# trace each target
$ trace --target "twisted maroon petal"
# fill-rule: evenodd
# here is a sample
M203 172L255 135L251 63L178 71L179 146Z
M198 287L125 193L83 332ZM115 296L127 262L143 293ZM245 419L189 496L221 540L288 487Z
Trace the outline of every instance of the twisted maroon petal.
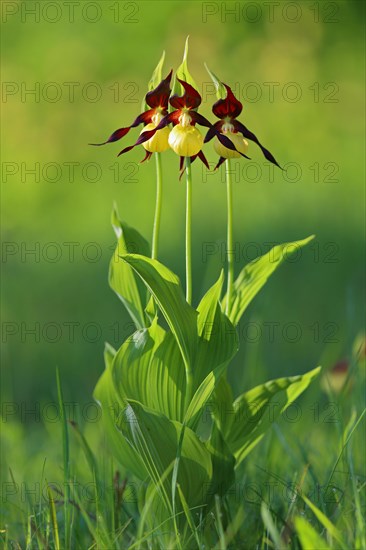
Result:
M214 169L215 170L216 170L224 163L226 159L224 157L220 157L218 162Z
M150 160L151 157L153 153L148 151L146 151L145 156L140 162L140 164L146 161L146 160Z
M227 148L234 151L238 152L242 156L248 159L251 158L237 150L234 144L225 134L220 131L224 123L223 121L219 121L214 124L209 130L206 135L204 141L206 143L216 136L222 144Z
M180 156L180 162L179 169L182 174L184 170L184 163L185 157Z
M117 156L119 156L131 150L138 145L139 145L147 141L155 134L156 130L156 128L154 128L154 129L146 131L140 134L139 138L137 140L134 145L127 147L120 152Z
M131 128L137 127L138 125L142 123L146 124L152 121L152 117L155 111L153 108L149 110L140 114L129 127L120 128L111 134L107 141L100 143L95 143L89 144L95 146L100 146L109 143L114 142L119 140L127 134Z
M235 151L241 155L242 156L250 160L250 157L249 157L243 153L237 150L233 142L226 135L219 132L218 131L216 135L222 145L231 150Z
M203 126L210 128L212 127L212 125L204 116L199 113L195 111L193 111L189 113L189 115L192 119L192 121L195 125L197 123Z
M176 109L181 109L185 108L190 109L196 109L201 103L201 97L199 93L189 84L183 80L177 79L183 87L185 91L182 96L174 95L170 98L170 104Z
M230 87L225 84L224 85L227 91L227 95L225 99L220 99L213 105L212 110L217 117L221 119L228 117L235 118L241 114L242 110L242 103L236 99Z
M239 121L235 120L233 123L236 130L242 133L244 137L256 143L260 148L265 158L269 161L277 166L282 169L272 154L263 146L261 144L256 136L245 126Z
M207 168L209 171L210 169L210 167L208 162L202 150L197 155L198 157L203 163Z
M223 121L219 121L212 125L211 126L206 135L204 141L206 143L208 142L214 137L221 131L221 128L224 123Z
M159 130L165 127L170 123L177 124L179 121L180 112L179 111L175 111L164 116L164 118L163 118L155 129L155 131Z
M173 71L171 70L167 77L161 81L157 87L153 90L147 93L145 97L145 100L148 106L155 109L161 107L165 112L168 108L168 105L170 93L171 92L170 83Z

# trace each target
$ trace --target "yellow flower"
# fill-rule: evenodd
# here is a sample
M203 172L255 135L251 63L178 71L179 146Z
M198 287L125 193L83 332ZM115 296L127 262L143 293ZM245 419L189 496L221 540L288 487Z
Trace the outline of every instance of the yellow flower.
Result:
M170 146L176 154L182 157L192 157L198 155L202 148L204 142L203 137L199 131L195 126L189 124L184 126L179 123L171 131L169 137L169 144Z
M183 96L173 95L169 100L174 110L165 116L158 125L156 131L158 132L163 128L172 123L174 126L169 135L168 141L171 148L180 158L180 164L181 170L183 170L185 158L190 158L192 163L197 156L206 166L209 170L209 165L202 150L204 139L200 132L196 127L196 123L207 127L211 127L211 123L196 111L201 103L201 96L190 84L178 78L178 82L182 85L184 92Z
M229 149L225 146L216 138L214 144L214 148L219 156L226 159L231 158L240 158L241 154L239 153L246 154L248 147L248 142L244 139L243 135L239 132L225 131L224 135L229 138L234 145L236 150Z

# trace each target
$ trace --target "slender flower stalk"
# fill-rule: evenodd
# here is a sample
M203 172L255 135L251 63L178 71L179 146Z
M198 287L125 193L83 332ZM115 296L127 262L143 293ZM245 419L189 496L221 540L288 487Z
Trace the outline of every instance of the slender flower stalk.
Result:
M227 289L226 314L229 318L232 300L234 279L234 270L233 225L233 196L231 174L230 159L226 158L226 175L227 197L227 260L228 266Z
M162 196L162 174L161 155L158 151L155 155L156 165L156 199L154 221L153 227L152 246L152 253L151 255L152 259L157 259L158 255L159 237L160 226L161 218Z
M204 141L207 142L215 137L214 147L219 156L219 160L216 166L216 169L225 162L226 168L227 202L227 263L228 267L227 290L225 313L229 317L231 309L234 291L234 265L233 232L233 207L232 186L230 164L230 159L243 157L248 158L246 154L248 147L248 143L246 138L256 143L261 150L265 158L276 166L280 167L272 153L261 144L255 134L240 122L236 119L241 113L243 108L242 104L234 95L231 89L228 85L221 83L221 85L226 91L226 97L218 100L212 107L212 111L220 120L213 125L208 131Z
M186 259L186 300L190 305L192 301L192 261L191 238L192 207L192 184L191 161L190 157L186 157L186 224L185 237Z

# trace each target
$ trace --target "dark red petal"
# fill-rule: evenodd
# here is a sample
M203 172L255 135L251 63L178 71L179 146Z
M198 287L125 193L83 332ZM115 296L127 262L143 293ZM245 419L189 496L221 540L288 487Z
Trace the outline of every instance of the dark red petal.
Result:
M153 90L147 93L145 97L146 104L152 108L156 108L160 107L164 110L167 110L168 106L169 98L171 90L170 83L173 71L171 71L166 78L160 82L158 86Z
M234 144L225 134L221 133L216 133L217 137L222 144L223 145L227 148L231 150L235 151L238 153L242 156L250 160L250 157L249 157L243 153L237 150Z
M157 127L147 131L142 132L137 140L134 145L128 147L122 150L118 155L119 156L131 150L136 146L141 144L153 137L156 132L161 129L165 127L176 119L179 114L180 113L174 112L167 115L162 119Z
M226 159L224 157L220 157L218 162L214 169L215 170L216 170L224 163Z
M220 132L223 122L221 121L217 121L213 126L212 124L206 135L204 141L206 143L210 141L218 132Z
M141 144L148 140L155 134L156 130L156 128L154 128L154 129L146 131L140 134L139 138L137 140L134 145L127 147L120 152L117 156L119 156L131 150L136 146Z
M100 146L109 143L117 141L123 137L129 132L130 128L131 127L124 127L126 128L121 128L112 133L113 134L109 137L107 141L100 143L91 143L88 145L96 146Z
M207 168L209 171L210 169L210 167L208 162L202 150L198 153L198 157L203 163Z
M242 110L242 103L236 99L230 87L225 84L224 85L227 91L227 95L225 99L221 99L216 102L213 106L212 110L215 115L221 119L228 117L235 118L241 114Z
M180 156L180 162L179 171L180 169L179 181L181 181L181 179L184 173L185 169L185 164L184 166L185 161L185 157Z
M236 120L234 123L235 129L243 134L244 137L254 142L259 146L262 151L263 154L266 159L277 166L281 169L282 169L280 165L277 162L274 157L270 152L270 151L263 147L254 133L253 133L246 127L240 122Z
M178 121L180 114L179 112L174 112L170 113L163 118L155 129L155 131L159 130L165 127L169 124L173 122L174 123L178 123Z
M174 95L170 98L170 104L176 109L188 108L189 109L196 109L201 103L201 97L199 93L189 84L183 80L177 79L183 87L185 91L182 96Z
M150 160L151 157L153 153L148 151L146 151L145 157L139 162L142 163L146 161L146 160Z
M197 112L195 111L193 111L189 113L189 116L191 116L193 123L197 123L203 126L205 126L211 128L212 126L212 124L203 116Z
M154 110L152 109L140 114L129 127L121 128L112 133L108 140L102 143L95 143L89 144L95 146L100 146L109 143L114 142L119 140L127 134L131 128L136 127L142 123L146 124L151 122Z

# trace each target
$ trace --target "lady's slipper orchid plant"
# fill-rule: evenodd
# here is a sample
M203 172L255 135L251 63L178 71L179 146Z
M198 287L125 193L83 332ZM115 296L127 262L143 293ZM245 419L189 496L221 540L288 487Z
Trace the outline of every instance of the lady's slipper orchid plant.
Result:
M116 350L106 344L105 355L106 367L95 388L94 396L102 408L104 428L115 457L129 473L141 481L139 502L141 517L140 531L144 534L145 522L154 540L145 540L148 546L167 548L192 548L192 526L204 532L205 519L235 482L236 470L264 435L268 425L265 418L270 404L276 398L281 404L274 413L273 421L303 392L320 371L315 369L303 375L275 379L244 392L235 399L226 375L227 367L238 350L237 326L251 301L288 254L307 244L313 237L277 246L242 269L234 282L233 255L228 253L228 290L223 298L224 270L196 307L192 305L191 258L192 162L198 157L207 166L207 161L202 151L203 143L217 136L216 150L220 156L219 164L227 158L228 220L228 249L232 249L232 198L229 159L246 155L247 139L257 142L268 160L278 165L273 156L237 118L243 107L226 85L227 97L215 103L214 112L220 119L214 126L197 111L202 101L187 70L188 44L176 77L184 91L183 95L174 94L170 99L173 111L168 113L171 74L161 81L161 60L154 74L154 88L145 96L149 109L138 116L130 127L117 129L105 143L117 141L142 122L144 127L136 143L122 150L120 155L139 145L145 146L147 159L154 153L157 161L157 196L151 258L148 244L138 232L119 219L116 209L111 221L118 237L117 262L114 256L110 265L110 284L129 312L136 329ZM156 259L157 239L161 205L161 155L169 146L180 158L181 172L185 166L187 179L186 225L186 297L178 276ZM203 436L203 414L210 411L210 432ZM205 141L196 125L209 127ZM204 547L213 547L210 540Z

